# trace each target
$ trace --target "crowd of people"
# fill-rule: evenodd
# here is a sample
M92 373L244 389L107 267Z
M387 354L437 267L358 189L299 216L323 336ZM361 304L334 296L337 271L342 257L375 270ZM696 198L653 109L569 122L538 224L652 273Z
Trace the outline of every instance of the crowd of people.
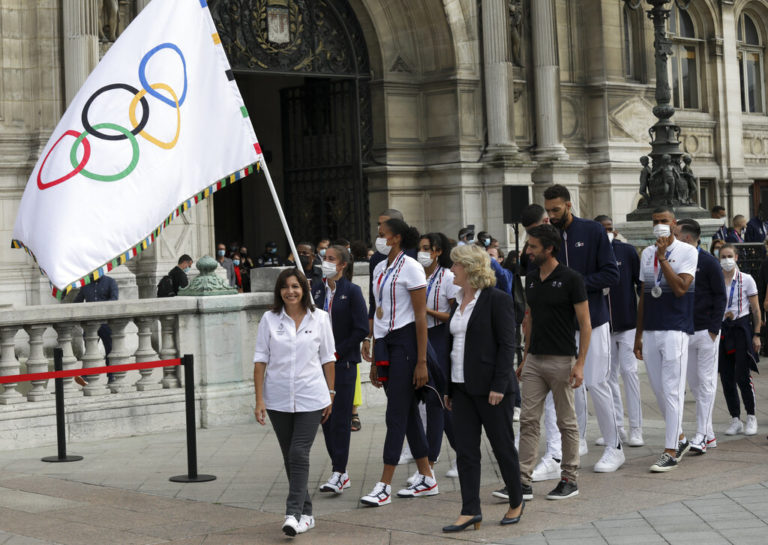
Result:
M647 235L656 242L641 251L621 241L610 217L580 218L573 213L570 195L566 187L554 184L544 192L544 206L529 204L521 218L528 237L522 252L503 258L491 234L464 227L455 243L441 232L421 234L395 209L380 213L374 254L370 257L369 302L351 281L354 258L347 244L298 244L302 267L283 270L275 285L273 306L259 324L254 360L255 416L263 426L269 417L282 452L290 487L282 530L291 537L315 527L308 484L309 451L321 424L333 472L319 491L341 495L355 476L347 472L357 369L362 358L371 363L370 382L387 393L382 475L360 503L375 508L391 503L393 495L405 499L439 494L436 466L444 433L457 460L446 475L460 479L462 512L443 532L458 532L482 524L480 488L481 430L485 430L505 485L492 494L509 502L500 525L519 523L536 481L557 480L546 499L559 501L579 495L578 470L586 453L587 393L591 396L603 451L593 470L599 473L615 472L625 464L625 448L645 445L637 364L642 359L665 424L665 438L650 472L663 473L674 470L688 453L702 455L717 445L712 416L719 375L731 419L724 434L756 435L755 395L751 380L760 350L761 312L757 282L739 268L740 251L727 238L707 252L701 245L701 228L695 220L676 218L672 208L654 209ZM395 471L403 456L404 442L418 468L405 487L393 492ZM686 384L696 403L696 430L682 429ZM537 463L542 414L547 451ZM519 420L519 433L516 437L512 423ZM620 374L626 395L621 395Z

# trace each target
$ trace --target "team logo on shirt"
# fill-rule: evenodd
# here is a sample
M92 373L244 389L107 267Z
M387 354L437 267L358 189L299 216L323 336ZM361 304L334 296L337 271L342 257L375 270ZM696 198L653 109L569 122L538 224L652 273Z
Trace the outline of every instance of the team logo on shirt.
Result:
M552 284L553 287L558 288L562 287L563 285L564 284L560 281L553 281Z
M579 241L575 243L575 247L577 248L582 247L584 246L584 242L580 241Z

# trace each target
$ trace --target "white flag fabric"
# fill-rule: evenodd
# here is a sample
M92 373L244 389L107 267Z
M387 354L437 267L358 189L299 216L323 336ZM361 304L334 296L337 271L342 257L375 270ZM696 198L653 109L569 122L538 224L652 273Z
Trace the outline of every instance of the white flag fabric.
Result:
M261 150L205 0L155 0L145 7L109 50L72 101L42 152L24 191L14 229L12 246L27 249L54 286L54 295L59 297L75 287L83 286L146 249L173 218L222 187L250 173L261 158Z

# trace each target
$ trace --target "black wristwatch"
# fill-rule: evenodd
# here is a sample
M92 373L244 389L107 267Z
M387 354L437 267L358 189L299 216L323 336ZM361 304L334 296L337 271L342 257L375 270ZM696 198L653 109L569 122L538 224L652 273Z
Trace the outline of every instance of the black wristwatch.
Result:
M755 332L754 334L753 332L753 337L759 337L761 334L759 332Z

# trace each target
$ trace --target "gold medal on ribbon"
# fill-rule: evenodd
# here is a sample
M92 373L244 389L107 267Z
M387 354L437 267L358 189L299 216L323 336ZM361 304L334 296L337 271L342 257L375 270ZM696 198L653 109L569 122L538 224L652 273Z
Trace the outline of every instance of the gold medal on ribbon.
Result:
M378 319L382 319L383 317L383 309L382 307L378 307L376 311L376 315Z

